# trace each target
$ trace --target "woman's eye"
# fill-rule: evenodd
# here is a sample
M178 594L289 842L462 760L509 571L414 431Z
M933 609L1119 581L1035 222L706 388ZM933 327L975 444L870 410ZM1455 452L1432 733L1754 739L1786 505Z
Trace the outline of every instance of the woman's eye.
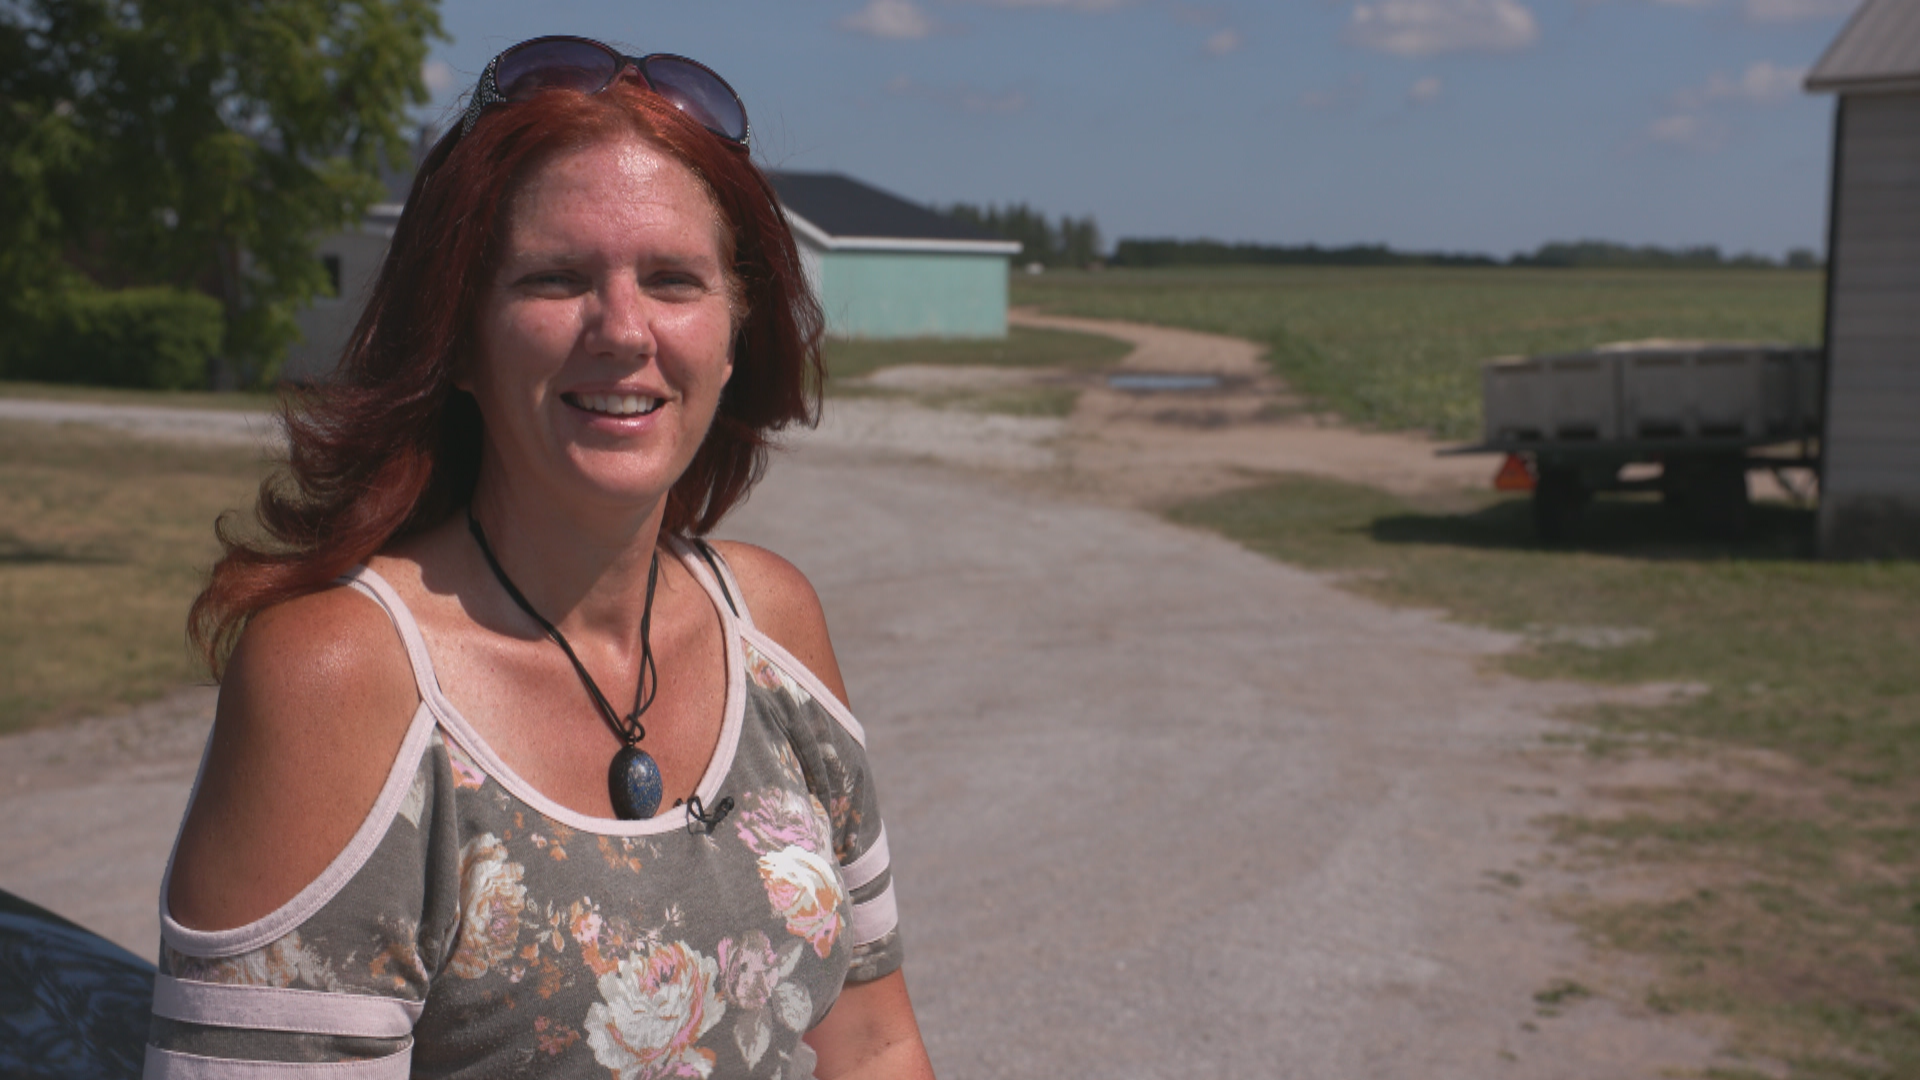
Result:
M548 271L529 274L518 280L521 287L546 292L575 289L579 286L577 276L564 271Z
M652 278L652 284L655 289L674 296L699 294L704 294L706 290L705 282L695 274L660 274Z

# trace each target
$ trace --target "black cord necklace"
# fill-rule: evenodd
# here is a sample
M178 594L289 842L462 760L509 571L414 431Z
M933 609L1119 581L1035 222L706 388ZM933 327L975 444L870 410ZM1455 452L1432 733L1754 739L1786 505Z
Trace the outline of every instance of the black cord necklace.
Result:
M653 818L663 798L663 779L655 759L637 745L646 735L640 719L654 701L658 677L650 642L650 619L659 570L658 551L653 554L648 577L645 604L640 622L641 653L639 678L632 712L622 716L612 706L556 626L540 615L506 574L494 554L470 505L468 511L469 529L492 572L515 603L563 650L603 718L625 746L614 755L609 768L609 793L616 815L625 821Z

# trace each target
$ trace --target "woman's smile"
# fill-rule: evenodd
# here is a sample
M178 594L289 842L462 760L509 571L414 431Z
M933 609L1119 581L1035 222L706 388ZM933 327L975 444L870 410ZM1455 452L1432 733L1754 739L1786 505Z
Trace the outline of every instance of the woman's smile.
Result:
M662 398L635 394L579 393L563 393L560 399L573 408L598 415L617 417L629 417L650 415L664 403Z

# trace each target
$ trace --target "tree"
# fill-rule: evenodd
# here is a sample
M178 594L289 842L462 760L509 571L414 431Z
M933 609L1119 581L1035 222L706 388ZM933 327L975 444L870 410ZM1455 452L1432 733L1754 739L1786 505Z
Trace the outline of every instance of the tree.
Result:
M429 100L421 73L429 39L442 35L435 0L0 0L0 134L6 138L0 169L0 241L21 245L0 258L0 295L24 298L70 282L74 270L105 286L164 285L203 291L221 302L226 326L220 359L229 380L268 381L295 332L292 314L328 285L313 247L320 236L354 224L381 195L381 165L409 161L405 108Z
M1099 260L1101 240L1097 224L1094 218L1090 215L1077 221L1069 217L1062 216L1060 227L1061 248L1060 257L1063 264L1071 267L1088 268Z
M944 211L948 216L970 223L1003 238L1021 242L1020 261L1056 267L1087 267L1099 260L1101 240L1097 224L1092 216L1078 220L1062 215L1057 227L1050 223L1044 213L1033 209L1023 202L1002 207L990 205L983 208L967 204L955 204Z

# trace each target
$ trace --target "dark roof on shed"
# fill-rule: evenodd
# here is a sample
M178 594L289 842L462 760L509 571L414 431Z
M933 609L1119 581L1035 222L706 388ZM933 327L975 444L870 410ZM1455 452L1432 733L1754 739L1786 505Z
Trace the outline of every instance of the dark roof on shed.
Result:
M1912 0L1866 0L1808 75L1805 85L1811 91L1891 90L1920 89L1920 4Z
M982 229L942 214L841 174L780 171L766 172L785 208L833 238L845 237L976 242L994 242L1002 239Z

